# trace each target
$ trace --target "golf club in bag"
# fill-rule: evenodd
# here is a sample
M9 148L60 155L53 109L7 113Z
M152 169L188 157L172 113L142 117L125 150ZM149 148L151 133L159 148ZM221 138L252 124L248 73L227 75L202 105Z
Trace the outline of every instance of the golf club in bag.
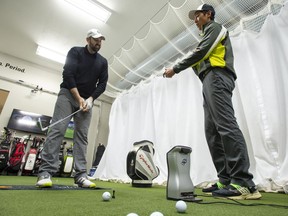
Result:
M48 126L43 128L41 118L38 118L37 124L42 131L45 131L54 126L60 123L61 122L62 122L67 119L71 117L82 110L83 109L78 109L78 110L67 116L53 123Z
M153 160L153 156L155 152L153 147L153 143L149 141L145 140L142 141L133 143L134 147L133 150L128 153L127 158L127 172L128 176L132 179L132 186L135 187L151 187L152 185L152 180L156 178L159 174L160 172L158 167L154 164Z

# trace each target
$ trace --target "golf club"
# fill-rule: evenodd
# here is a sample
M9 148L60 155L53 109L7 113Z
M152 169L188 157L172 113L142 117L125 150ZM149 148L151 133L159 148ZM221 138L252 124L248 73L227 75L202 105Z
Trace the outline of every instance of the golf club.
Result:
M37 124L41 130L41 131L45 131L59 123L67 119L68 118L69 118L77 113L83 109L78 109L78 110L67 116L55 122L44 128L43 128L41 120L41 118L38 118Z

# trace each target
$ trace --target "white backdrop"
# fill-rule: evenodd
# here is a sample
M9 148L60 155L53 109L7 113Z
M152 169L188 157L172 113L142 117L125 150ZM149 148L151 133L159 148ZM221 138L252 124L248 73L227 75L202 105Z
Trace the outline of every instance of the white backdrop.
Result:
M132 150L133 143L142 140L151 140L154 144L155 150L154 161L160 170L160 175L152 182L162 184L167 180L167 169L166 154L174 145L183 145L192 147L191 160L191 177L194 184L198 185L204 182L209 182L217 180L216 172L212 163L204 135L201 83L190 68L170 79L154 78L150 83L143 83L118 97L113 104L110 116L110 133L107 147L96 173L96 177L104 180L111 179L130 183L131 179L126 175L126 159L128 152ZM288 79L287 63L288 57L288 5L286 4L279 15L268 16L259 34L244 32L238 36L231 38L234 50L235 60L235 68L238 75L233 100L237 119L247 143L251 165L250 170L254 175L254 181L262 189L267 191L280 190L286 185L288 186L288 148L287 142L288 120L287 116L288 106L288 87L284 84Z

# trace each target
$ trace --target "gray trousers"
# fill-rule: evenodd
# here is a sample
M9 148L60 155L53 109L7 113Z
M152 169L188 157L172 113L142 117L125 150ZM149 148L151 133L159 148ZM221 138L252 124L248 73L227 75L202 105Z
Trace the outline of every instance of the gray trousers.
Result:
M86 165L87 163L86 158L86 154L88 142L87 137L92 114L91 109L87 112L80 111L73 116L74 122L73 152L74 164L74 168L76 172L75 179L78 179L79 177L86 176ZM65 132L71 119L67 119L62 122L52 127L49 131L41 154L42 160L38 176L45 175L47 174L52 175L56 173L58 169L59 165L59 157L60 147L62 142L64 138ZM64 118L65 117L79 109L79 105L75 100L68 89L61 88L55 105L54 112L52 119L52 123Z
M205 133L211 156L220 182L226 185L232 183L247 187L255 186L253 180L253 175L248 171L250 164L245 140L236 120L232 103L232 92L235 87L234 78L230 73L220 68L215 68L207 74L203 81L203 97L204 101L203 105L204 109L205 125Z

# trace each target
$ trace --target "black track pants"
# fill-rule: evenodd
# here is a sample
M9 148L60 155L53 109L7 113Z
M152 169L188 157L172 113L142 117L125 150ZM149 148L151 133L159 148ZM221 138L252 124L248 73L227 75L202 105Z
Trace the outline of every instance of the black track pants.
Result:
M233 76L221 68L215 68L207 74L203 82L203 97L204 101L203 105L204 109L205 125L205 132L206 138L215 168L216 168L218 176L220 182L226 185L233 183L248 187L254 186L253 175L248 172L250 165L246 144L242 133L237 123L234 113L232 102L232 92L235 86Z

